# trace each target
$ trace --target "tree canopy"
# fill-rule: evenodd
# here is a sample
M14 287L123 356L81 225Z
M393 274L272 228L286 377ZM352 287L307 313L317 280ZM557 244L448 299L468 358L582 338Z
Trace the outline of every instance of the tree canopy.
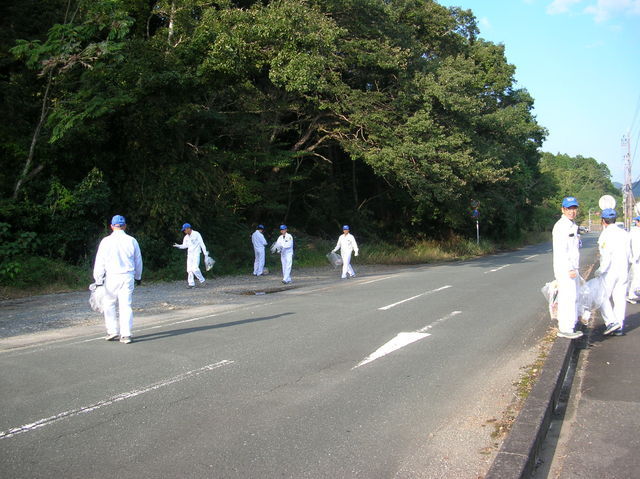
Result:
M296 231L324 237L346 221L364 235L390 240L425 235L440 237L473 231L469 203L479 201L486 230L499 237L515 236L535 219L535 207L562 188L562 178L545 179L539 168L540 147L546 133L533 116L533 98L514 81L515 68L506 61L503 47L478 38L477 22L471 11L444 7L431 0L8 0L2 7L0 46L0 90L4 121L0 129L0 153L4 166L0 172L0 222L24 232L35 232L47 254L78 262L90 254L111 213L126 215L152 263L166 261L166 243L174 240L181 224L187 220L229 253L254 224L288 224Z

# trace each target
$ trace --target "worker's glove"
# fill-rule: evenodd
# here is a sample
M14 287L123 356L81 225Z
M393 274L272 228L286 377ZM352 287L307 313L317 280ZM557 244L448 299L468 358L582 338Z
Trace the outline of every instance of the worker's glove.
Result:
M142 281L141 279L136 279L135 281L135 285L138 286L140 286Z

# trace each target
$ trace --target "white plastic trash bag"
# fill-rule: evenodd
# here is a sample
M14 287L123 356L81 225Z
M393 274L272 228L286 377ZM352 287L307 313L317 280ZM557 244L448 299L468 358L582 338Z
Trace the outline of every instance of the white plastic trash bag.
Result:
M547 300L549 305L549 311L551 319L557 319L557 310L558 306L557 302L558 290L557 281L554 280L545 284L542 288L541 291Z
M207 271L211 270L215 263L215 260L209 256L205 256L205 265L206 271Z
M597 276L582 284L580 292L579 304L583 310L599 309L608 298L607 291L604 285L604 278L601 276Z
M105 290L104 286L93 283L88 287L91 292L89 302L91 309L94 311L102 313L104 312L104 308L103 304L105 295Z
M335 267L341 266L343 263L341 256L334 252L329 252L326 256L329 262Z

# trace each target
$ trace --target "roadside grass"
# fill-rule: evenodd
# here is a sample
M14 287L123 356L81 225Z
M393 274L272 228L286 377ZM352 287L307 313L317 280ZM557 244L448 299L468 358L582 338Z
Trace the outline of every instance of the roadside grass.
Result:
M62 261L48 258L31 256L14 260L10 269L3 270L0 279L0 299L17 298L40 294L46 294L73 291L87 288L92 281L90 267L71 265Z
M550 350L555 340L557 328L550 327L547 332L538 345L538 353L534 361L530 364L523 367L519 379L514 383L515 389L515 396L514 400L506 409L503 413L501 418L494 418L487 421L487 424L493 424L493 430L491 433L491 438L498 441L503 439L510 431L517 416L522 408L534 385L539 377ZM490 453L491 451L483 449L482 453ZM493 448L497 448L499 444L495 443Z
M548 233L528 233L522 241L500 244L482 239L479 244L467 238L455 237L447 241L423 240L404 245L381 242L361 244L356 264L405 265L464 260L543 241L548 241ZM92 282L92 264L71 265L59 260L31 256L22 258L15 258L8 262L0 264L0 299L16 298L34 295L83 290ZM326 256L335 246L335 241L300 236L296 238L294 254L294 268L311 268L330 267ZM176 255L166 263L156 268L145 266L143 277L144 283L186 279L185 265L186 257L182 255ZM252 272L253 256L242 250L242 255L236 255L232 258L216 257L216 263L210 273L219 276L246 274ZM266 257L266 266L273 271L280 271L280 255L270 253L267 248Z

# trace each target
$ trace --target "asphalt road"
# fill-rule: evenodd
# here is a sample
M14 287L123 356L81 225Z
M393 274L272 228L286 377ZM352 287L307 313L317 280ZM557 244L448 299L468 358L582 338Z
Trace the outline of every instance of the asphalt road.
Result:
M495 447L491 424L513 399L513 383L536 354L535 346L550 325L540 287L552 277L550 243L473 261L411 268L248 298L242 305L215 312L197 311L137 327L132 345L107 342L93 330L65 339L0 352L0 477L47 477L333 478L478 477L488 469ZM586 237L584 254L593 249L594 238Z

